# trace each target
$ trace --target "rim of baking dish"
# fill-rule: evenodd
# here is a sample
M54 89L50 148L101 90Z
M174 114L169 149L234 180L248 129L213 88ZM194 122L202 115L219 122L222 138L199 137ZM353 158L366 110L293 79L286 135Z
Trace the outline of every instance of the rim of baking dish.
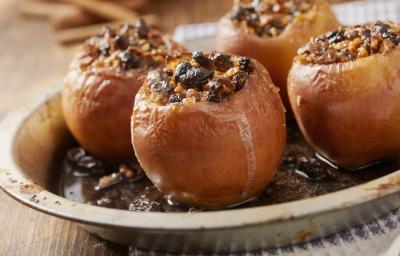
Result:
M21 203L39 211L62 218L85 224L126 228L162 230L186 230L219 229L250 226L278 222L293 219L298 219L313 215L325 213L362 204L400 192L400 170L367 183L317 197L279 204L239 209L232 209L206 212L180 213L136 212L125 210L112 209L80 203L69 200L43 189L38 189L36 193L24 193L21 189L21 184L34 184L32 180L24 176L14 158L14 149L15 141L24 122L44 104L60 94L61 86L46 92L37 101L7 115L0 125L0 188L7 194Z

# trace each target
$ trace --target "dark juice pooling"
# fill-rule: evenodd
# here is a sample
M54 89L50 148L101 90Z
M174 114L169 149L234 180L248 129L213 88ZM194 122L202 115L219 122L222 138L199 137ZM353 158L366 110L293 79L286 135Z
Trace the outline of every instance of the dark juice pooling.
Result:
M123 209L135 211L176 212L202 211L193 207L172 202L170 198L158 191L147 178L137 161L123 164L114 164L103 162L88 155L82 148L75 147L68 150L64 155L59 186L59 193L66 198L74 201L111 208ZM294 127L289 127L285 156L278 172L272 181L258 198L239 206L238 208L275 204L313 197L329 193L357 185L380 177L400 169L400 161L396 160L378 163L361 170L351 172L338 169L319 159L311 148L307 145L298 129Z

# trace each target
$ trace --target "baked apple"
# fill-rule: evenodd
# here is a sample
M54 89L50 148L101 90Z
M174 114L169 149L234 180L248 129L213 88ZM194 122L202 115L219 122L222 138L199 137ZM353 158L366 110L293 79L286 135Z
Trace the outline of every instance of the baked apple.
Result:
M288 89L290 101L296 119L307 141L323 156L337 165L348 169L352 169L369 164L376 161L400 155L400 47L400 26L391 22L377 22L368 24L340 28L315 38L300 49L291 70L288 81Z
M99 33L86 42L73 60L65 80L62 96L62 104L66 122L70 130L79 143L92 154L103 159L116 160L122 160L129 159L133 154L130 135L130 119L135 95L142 83L138 78L145 75L148 71L156 68L162 64L166 55L182 48L165 35L155 30L148 28L142 20L138 20L136 24L126 24L116 28L110 28L106 27Z
M287 94L287 77L293 61L298 49L307 42L311 37L316 36L336 28L340 26L329 4L323 0L239 0L228 14L223 17L219 23L217 37L217 50L250 57L256 59L266 67L273 81L281 89L281 96L286 108L290 110Z
M285 144L286 134L284 109L277 89L271 81L267 71L258 62L247 57L232 56L215 52L210 53L194 52L167 57L165 68L150 71L136 97L132 119L132 134L133 144L137 158L149 178L160 191L172 197L175 201L205 208L216 208L228 206L243 202L259 195L275 174L281 161Z

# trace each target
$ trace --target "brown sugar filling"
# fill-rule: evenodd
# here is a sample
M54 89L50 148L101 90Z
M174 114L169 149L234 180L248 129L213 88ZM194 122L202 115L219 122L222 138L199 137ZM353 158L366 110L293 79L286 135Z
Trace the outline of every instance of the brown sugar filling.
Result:
M250 74L255 69L251 59L247 57L230 56L230 55L214 52L208 54L201 52L194 52L191 54L185 53L167 57L166 62L166 66L162 69L150 71L144 83L151 102L161 105L183 102L196 102L200 101L207 102L219 102L243 88Z
M169 52L169 48L171 44L170 39L159 32L155 30L148 28L146 23L140 19L134 24L127 23L115 28L105 27L96 35L86 41L78 58L79 68L84 69L110 67L124 71L142 68L150 68L158 66L162 63L165 57Z
M379 22L361 25L351 26L344 26L313 39L299 50L296 60L306 64L332 64L352 61L370 56L376 54L386 54L390 52L398 46L400 42L400 27L398 24L388 21L377 21Z
M272 37L279 36L292 21L298 17L312 10L315 5L315 0L239 0L235 6L231 14L231 20L235 22L237 25L241 25L245 27L249 33L254 33L261 37Z

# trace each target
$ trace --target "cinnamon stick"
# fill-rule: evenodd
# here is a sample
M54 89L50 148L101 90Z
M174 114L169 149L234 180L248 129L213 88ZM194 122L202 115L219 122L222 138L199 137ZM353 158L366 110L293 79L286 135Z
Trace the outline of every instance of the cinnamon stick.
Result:
M64 2L72 4L77 6L81 8L90 13L92 13L102 18L115 21L121 20L132 21L138 18L138 14L126 8L115 3L106 1L86 0L63 0Z
M79 12L54 16L50 18L50 23L55 30L59 30L69 28L83 26L101 22L105 20L103 20L91 14L86 12L83 10L79 9Z
M143 8L146 4L146 0L115 0L114 2L117 4L122 6L131 10L135 10ZM101 0L104 1L108 1L106 0Z
M74 6L68 4L52 2L48 2L32 0L23 0L25 1L20 1L19 10L20 13L25 16L29 16L43 18L50 18L58 16L67 15L75 15L80 13L80 9Z
M116 26L122 23L120 22L110 22L106 23L102 23L98 24L79 27L66 29L56 32L56 37L57 41L63 44L69 44L79 42L84 40L94 35L104 26Z
M69 44L73 43L80 42L96 34L102 27L107 26L117 26L123 23L123 21L118 21L114 22L110 22L97 24L73 28L64 29L56 32L56 38L59 43L64 44ZM159 23L154 15L146 15L142 17L147 21L147 24L151 27L156 27ZM154 23L155 20L158 23Z

